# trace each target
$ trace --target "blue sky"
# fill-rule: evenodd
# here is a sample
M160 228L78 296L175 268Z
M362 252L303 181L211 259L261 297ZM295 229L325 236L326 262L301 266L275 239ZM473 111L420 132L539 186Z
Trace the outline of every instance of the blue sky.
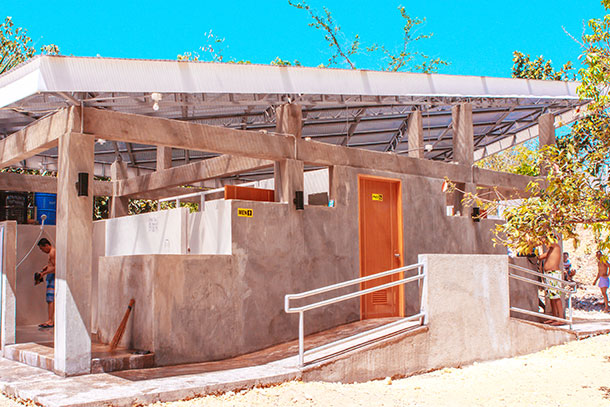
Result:
M297 59L305 65L317 65L328 60L328 48L321 33L308 26L309 18L305 12L289 6L286 0L179 1L118 1L112 0L83 2L61 1L5 1L0 6L0 16L12 16L15 24L26 28L38 45L54 43L60 46L63 55L173 59L180 53L196 50L205 43L205 34L210 31L225 39L225 55L240 59L247 59L256 63L268 63L278 56L287 60ZM575 63L580 52L579 45L565 34L562 27L578 38L587 19L605 15L599 1L590 0L522 1L406 1L310 0L311 5L319 9L325 6L331 10L347 36L359 33L364 44L381 43L390 48L398 47L401 40L401 21L397 8L401 3L413 17L425 17L427 21L421 32L434 32L434 37L419 44L417 49L452 62L450 66L441 68L442 73L465 75L510 76L512 52L518 50L533 55L542 54L558 65L570 59ZM376 69L378 62L371 60L361 60L361 68Z

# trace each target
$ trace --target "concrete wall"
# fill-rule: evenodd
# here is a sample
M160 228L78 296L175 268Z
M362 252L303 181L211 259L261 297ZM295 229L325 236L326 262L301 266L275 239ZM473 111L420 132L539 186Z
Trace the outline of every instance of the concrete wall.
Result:
M47 263L49 257L36 246L17 270L17 325L19 326L39 324L47 319L47 307L45 298L46 284L44 283L34 286L33 279L33 273L41 270ZM97 294L98 258L105 255L105 221L96 221L94 225L92 285L92 317L94 323L97 316ZM40 225L23 225L19 224L17 228L17 261L20 261L37 241L40 231ZM56 225L44 226L44 231L41 237L45 237L55 244Z
M46 282L44 282L34 287L33 273L39 271L48 263L48 256L35 246L30 254L17 269L17 326L30 325L36 325L45 321L48 319L47 306L45 298L46 288ZM17 227L17 263L19 263L33 246L37 244L37 240L41 230L40 225L31 225L19 224ZM40 238L45 237L54 244L55 242L55 225L44 226L44 231Z
M135 298L135 306L120 345L135 349L143 349L155 352L155 363L163 365L220 359L233 356L233 349L246 347L249 338L244 334L247 323L244 317L249 313L240 297L249 295L248 288L233 267L233 256L201 256L147 255L146 256L104 257L100 261L99 287L105 303L100 305L98 319L99 326L98 335L102 342L109 343L119 325L130 298Z
M93 236L92 259L91 298L91 308L92 306L91 315L91 332L93 333L97 332L97 311L99 303L98 286L98 276L99 272L98 268L99 258L105 256L106 232L106 220L101 220L93 222Z
M221 199L208 202L205 201L204 210L199 212L189 213L187 217L188 231L187 253L194 254L231 254L231 215L230 217L231 206L230 202Z
M405 375L446 367L457 367L479 361L490 360L530 353L575 339L574 334L552 328L545 328L509 317L509 287L507 273L507 256L493 255L420 255L420 260L426 263L428 275L428 297L427 306L429 318L428 329L413 335L406 334L386 342L373 345L365 349L343 355L332 361L309 367L303 374L303 380L344 381L363 381L390 376Z
M493 248L491 231L498 221L486 220L476 223L468 217L446 217L445 198L441 190L442 180L416 176L336 166L330 171L331 199L336 199L336 207L307 206L304 211L296 211L292 204L232 200L219 205L230 214L232 242L230 262L217 267L210 256L206 262L214 266L205 267L206 278L216 282L216 289L231 296L232 305L224 315L234 323L220 325L213 319L197 314L201 334L211 331L218 333L217 338L233 338L229 341L215 339L213 352L197 354L204 360L246 353L297 338L298 315L284 313L283 302L285 294L300 292L359 277L358 204L358 174L366 174L402 180L403 224L405 265L416 263L420 253L485 254L506 254L501 247ZM122 278L138 279L137 271L129 272L130 267L148 273L172 273L197 256L167 256L169 262L139 258L102 259L100 263L100 297L105 299L115 318L120 318L131 294L126 291L110 292L124 286ZM308 312L305 317L306 333L312 333L359 319L359 300L351 301ZM158 311L174 314L173 330L159 332L170 337L184 330L191 332L192 314L186 313L181 317L179 312L170 308ZM408 315L419 311L419 290L414 283L406 288L406 306ZM100 309L99 329L106 341L116 328L108 317L102 317ZM197 271L180 274L195 286L199 284ZM192 307L217 307L212 297L199 297L203 303ZM253 209L253 217L241 217L236 213L239 208ZM170 279L166 288L178 292L182 279L174 284ZM164 359L168 363L178 363L181 357ZM151 329L136 323L138 332ZM165 271L160 264L171 264ZM479 279L474 273L467 278Z
M136 255L145 254L187 254L187 208L175 208L177 209L166 210L131 216L109 219L105 221L106 227L106 233L105 246L106 256Z

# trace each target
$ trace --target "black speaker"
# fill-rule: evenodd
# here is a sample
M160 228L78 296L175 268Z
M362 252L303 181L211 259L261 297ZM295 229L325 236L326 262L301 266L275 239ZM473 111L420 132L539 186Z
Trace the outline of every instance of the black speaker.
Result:
M88 179L89 175L88 173L80 172L82 173L78 173L78 180L76 184L77 192L77 196L88 196Z
M294 202L297 211L298 210L304 210L304 192L302 191L295 191L295 197L293 202Z
M472 213L471 215L474 222L480 222L480 208L478 207L473 207L472 209Z

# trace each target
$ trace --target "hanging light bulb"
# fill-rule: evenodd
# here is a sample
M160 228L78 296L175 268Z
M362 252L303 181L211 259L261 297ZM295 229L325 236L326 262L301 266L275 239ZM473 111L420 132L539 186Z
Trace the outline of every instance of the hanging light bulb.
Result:
M154 111L158 111L159 109L159 101L163 100L162 99L162 94L157 92L153 92L151 95L151 98L153 101L154 102L152 107Z

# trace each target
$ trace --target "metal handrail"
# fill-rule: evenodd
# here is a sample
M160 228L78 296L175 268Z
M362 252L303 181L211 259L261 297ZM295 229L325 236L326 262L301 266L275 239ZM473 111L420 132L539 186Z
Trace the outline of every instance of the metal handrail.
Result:
M526 310L515 307L509 307L510 310L515 312L533 316L538 316L562 322L569 324L569 328L572 329L573 321L572 296L576 291L576 283L563 280L519 266L513 264L509 264L509 271L508 276L513 279L529 283L541 287L557 290L568 295L568 312L569 318L567 319L545 314L535 311ZM510 268L517 270L546 279L555 281L572 287L572 289L568 289L561 287L557 287L521 276L510 273Z
M304 366L304 312L310 310L344 301L385 289L415 281L424 280L424 286L425 284L426 275L423 262L411 265L402 267L343 282L295 294L286 294L284 308L286 313L299 313L299 366ZM369 281L415 269L419 272L417 275L377 286L342 295L329 299L298 307L290 308L290 300L305 298ZM426 313L420 305L420 313L374 329L366 332L366 334L383 329L395 324L416 319L421 319L425 322ZM316 351L363 336L364 334L357 335L309 350L309 352Z
M534 275L548 279L554 280L559 282L564 283L570 286L576 286L576 283L553 277L549 276L549 275L531 270L517 265L511 264L509 266L515 269Z

